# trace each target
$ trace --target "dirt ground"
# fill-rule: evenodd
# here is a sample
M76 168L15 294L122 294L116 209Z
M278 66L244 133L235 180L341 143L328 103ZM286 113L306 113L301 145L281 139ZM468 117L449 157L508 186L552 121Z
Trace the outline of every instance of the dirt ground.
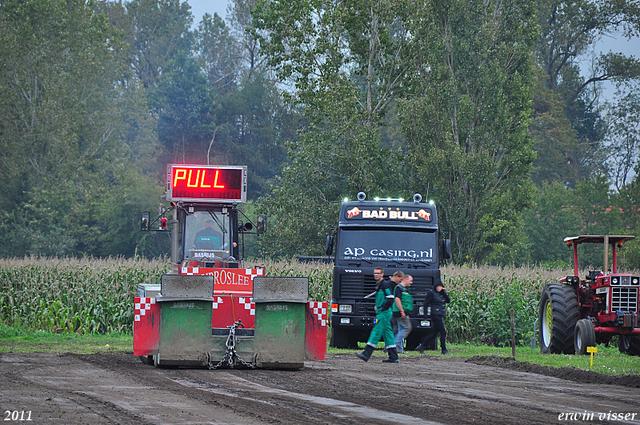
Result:
M640 377L610 377L574 369L553 369L496 357L479 357L470 359L428 356L401 358L401 364L383 364L380 357L373 357L367 364L351 354L328 355L325 361L305 362L305 368L298 371L252 370L162 369L143 364L131 354L87 355L20 354L0 353L0 404L3 423L26 422L28 413L32 424L361 424L411 423L416 424L548 424L568 422L640 424Z

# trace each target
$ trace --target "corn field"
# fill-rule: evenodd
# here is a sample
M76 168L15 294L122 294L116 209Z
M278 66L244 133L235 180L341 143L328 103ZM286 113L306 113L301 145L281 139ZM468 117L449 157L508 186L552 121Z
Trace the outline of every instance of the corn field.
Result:
M153 260L116 258L102 259L47 259L33 258L0 260L0 324L61 333L87 333L132 332L133 316L133 299L140 283L158 283L161 275L169 271L169 261L165 258ZM510 308L514 309L516 338L517 344L526 345L530 343L538 313L538 306L541 290L545 284L574 273L569 269L550 270L541 267L447 266L442 269L443 281L451 299L445 320L449 341L504 346L511 345ZM246 263L246 268L264 264L267 276L309 276L309 298L316 301L331 301L332 264L300 263L296 261L260 261Z

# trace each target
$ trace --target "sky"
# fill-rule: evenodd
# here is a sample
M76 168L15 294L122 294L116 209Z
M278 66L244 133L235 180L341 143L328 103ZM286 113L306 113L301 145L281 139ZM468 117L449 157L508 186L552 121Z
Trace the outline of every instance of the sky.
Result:
M192 9L191 10L194 16L194 26L197 26L206 12L212 15L217 12L223 19L226 18L226 11L228 4L228 0L187 0Z

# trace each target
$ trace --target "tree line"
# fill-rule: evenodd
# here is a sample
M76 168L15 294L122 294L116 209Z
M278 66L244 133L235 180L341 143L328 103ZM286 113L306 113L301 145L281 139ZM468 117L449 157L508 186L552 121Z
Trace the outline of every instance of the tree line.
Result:
M408 198L417 192L436 203L444 235L452 240L455 263L517 264L568 261L570 257L561 237L584 233L633 234L638 235L640 101L638 95L639 61L619 53L588 54L598 40L613 33L636 38L640 27L640 7L632 3L609 1L509 0L505 1L325 0L232 0L226 18L206 14L196 25L187 0L86 1L82 0L0 0L0 182L0 234L4 235L0 256L47 255L161 255L169 249L166 235L138 233L138 211L158 208L167 162L248 165L251 209L269 215L269 232L256 240L257 256L322 255L325 237L336 224L340 201L363 191L372 196ZM637 266L640 259L639 243L629 243L624 255ZM619 90L613 100L602 97L603 82L613 81ZM579 65L588 60L591 65L586 76ZM588 257L598 264L599 253Z

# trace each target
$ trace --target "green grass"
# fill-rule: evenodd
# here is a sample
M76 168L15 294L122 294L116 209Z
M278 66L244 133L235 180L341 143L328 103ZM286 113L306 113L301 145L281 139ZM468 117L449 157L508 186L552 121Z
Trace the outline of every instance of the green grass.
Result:
M617 348L610 346L598 345L598 353L594 355L593 367L590 367L590 355L573 355L541 354L538 347L534 351L529 347L516 347L516 360L555 368L566 367L572 367L583 370L590 370L596 372L615 375L622 374L640 375L640 357L620 353ZM495 347L465 344L451 344L447 343L450 356L468 358L475 356L488 356L511 357L512 351L510 347ZM327 353L354 353L355 350L329 348ZM422 356L418 352L408 351L400 357L415 357ZM424 356L441 356L440 351L425 351ZM377 349L373 355L382 359L388 355ZM379 343L380 348L384 345Z
M90 354L109 352L133 352L133 336L129 334L114 333L108 334L81 334L69 333L59 334L42 331L31 331L5 326L0 326L0 353L21 353L38 352L58 354L67 353Z
M131 334L114 333L110 334L86 334L82 335L71 333L61 334L39 331L30 331L8 326L0 326L0 353L17 353L40 352L57 354L68 353L88 354L126 352L133 352L133 338ZM562 367L573 367L584 370L589 370L606 374L625 374L640 375L640 357L628 356L619 352L617 348L598 345L598 353L594 355L594 366L590 367L590 357L577 355L542 355L537 347L534 351L529 347L517 347L516 360L557 368ZM490 356L511 357L511 348L494 347L466 344L448 344L451 356L467 358L475 356ZM353 354L355 350L328 348L327 354ZM415 357L422 356L417 352L409 351L400 356L405 357ZM373 355L381 359L387 356L380 350L376 350ZM439 351L426 351L424 356L440 356Z

